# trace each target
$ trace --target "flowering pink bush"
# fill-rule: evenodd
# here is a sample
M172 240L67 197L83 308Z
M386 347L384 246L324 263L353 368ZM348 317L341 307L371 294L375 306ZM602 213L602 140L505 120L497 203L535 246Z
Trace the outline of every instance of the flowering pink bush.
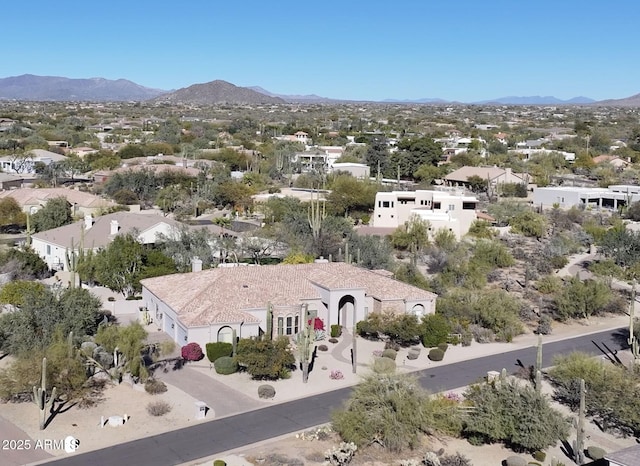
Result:
M317 317L314 318L309 320L308 323L309 325L313 324L313 330L316 331L321 330L319 331L324 331L325 327L324 323L321 318Z
M335 380L339 380L344 379L344 377L343 373L339 370L332 370L330 374L330 379Z
M458 402L462 402L462 397L458 394L454 392L449 392L444 395L444 398L453 401Z
M204 358L204 354L199 344L195 342L191 342L181 348L181 354L182 358L188 361L198 361Z

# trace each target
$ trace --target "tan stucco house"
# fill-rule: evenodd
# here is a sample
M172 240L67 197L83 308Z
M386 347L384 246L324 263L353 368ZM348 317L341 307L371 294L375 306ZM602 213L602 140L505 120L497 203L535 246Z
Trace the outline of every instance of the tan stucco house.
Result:
M309 264L223 267L181 274L150 278L141 281L143 302L155 323L179 345L197 341L203 348L209 342L230 341L233 329L238 337L259 336L267 331L267 313L270 308L273 314L273 335L295 336L301 329L305 310L322 319L326 327L336 323L349 328L372 312L414 313L419 316L435 312L436 294L393 280L386 271L372 271L344 263L323 262Z

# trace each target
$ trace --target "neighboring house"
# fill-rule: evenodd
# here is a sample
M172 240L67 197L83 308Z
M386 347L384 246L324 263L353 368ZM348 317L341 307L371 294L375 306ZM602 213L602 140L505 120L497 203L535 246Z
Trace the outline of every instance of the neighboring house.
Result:
M157 163L149 163L147 164L134 165L128 166L124 166L111 171L107 170L96 171L93 175L93 180L97 183L105 183L112 176L116 173L124 174L132 172L147 170L156 174L160 174L170 172L181 173L189 177L197 177L201 172L198 168L186 167L171 164Z
M1 172L24 175L35 175L36 173L35 166L39 163L47 166L54 162L59 162L65 160L66 156L45 150L39 149L35 149L26 153L9 155L0 157L0 168Z
M625 160L617 156L611 155L602 155L593 157L592 161L597 165L603 165L608 164L618 170L623 170L632 166L632 164L629 160Z
M535 188L533 192L533 203L535 207L550 208L556 205L561 208L570 208L575 206L580 207L601 209L600 208L617 210L619 208L640 200L640 187L631 185L613 185L606 188L570 187L563 186L559 187L549 187Z
M6 190L18 188L22 187L26 179L23 176L5 173L0 173L0 190Z
M472 177L478 177L487 181L488 187L495 188L501 185L510 183L523 184L528 185L527 175L523 174L517 174L512 172L511 168L487 167L480 167L464 166L450 173L444 177L445 183L450 186L468 186L468 179Z
M230 267L220 267L199 272L196 264L195 272L145 279L141 281L143 301L152 318L179 345L197 341L203 348L208 342L231 341L233 329L240 338L265 334L268 329L268 310L272 311L272 327L273 337L281 335L293 337L302 329L305 309L312 315L321 318L327 327L336 324L352 329L355 324L373 312L413 313L419 316L435 313L436 295L391 278L387 271L371 271L344 263L325 262L309 264Z
M429 222L431 234L443 228L453 232L459 239L467 233L471 224L477 219L476 208L479 201L473 196L468 196L458 192L422 190L415 191L404 191L378 192L376 195L374 212L371 223L374 228L370 234L384 234L385 228L389 234L409 220L412 215L416 215L422 219ZM368 234L365 228L359 234Z
M544 155L557 154L562 155L567 162L574 162L576 158L576 154L574 153L563 151L546 149L544 148L535 148L523 146L522 147L508 151L509 154L520 154L525 156L527 160L536 155Z
M139 214L127 212L118 212L94 218L90 215L85 216L84 220L57 228L34 234L31 239L31 245L34 250L47 264L50 269L68 271L66 256L72 252L79 252L81 246L84 251L92 250L96 251L107 246L116 235L137 232L137 239L144 244L155 244L158 233L170 237L180 228L180 223L162 216L153 214Z
M297 142L301 143L305 145L309 144L311 140L309 137L308 133L302 131L298 131L292 135L285 135L274 138L277 140L292 142Z
M50 200L59 197L65 197L71 206L73 216L90 214L95 215L107 209L117 206L115 202L100 197L90 193L67 188L19 188L0 192L0 198L11 197L19 204L25 213L34 213L44 206Z
M634 445L621 450L610 453L605 454L605 460L607 460L609 466L636 466L640 465L640 445Z

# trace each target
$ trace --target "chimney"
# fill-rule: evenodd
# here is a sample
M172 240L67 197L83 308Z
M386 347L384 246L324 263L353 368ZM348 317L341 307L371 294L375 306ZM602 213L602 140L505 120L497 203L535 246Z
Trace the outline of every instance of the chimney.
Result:
M91 214L86 214L84 217L84 225L86 230L90 229L92 227L93 223L93 219Z
M110 225L110 235L115 235L118 233L119 229L119 224L117 220L111 220Z
M202 260L197 257L193 257L191 261L192 268L192 272L198 272L202 271Z

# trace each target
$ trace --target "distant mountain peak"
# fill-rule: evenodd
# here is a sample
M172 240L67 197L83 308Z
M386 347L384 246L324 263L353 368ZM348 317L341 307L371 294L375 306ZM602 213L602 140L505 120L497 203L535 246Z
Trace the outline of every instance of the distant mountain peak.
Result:
M226 81L220 80L215 80L210 82L192 85L161 96L155 99L157 101L205 104L233 103L234 104L275 104L284 103L285 101L279 97L271 96L261 93L249 88L239 87Z
M8 99L32 101L136 101L149 100L167 91L147 88L125 79L110 80L98 77L83 79L79 79L51 76L39 76L31 74L25 74L19 76L0 78L0 99Z

